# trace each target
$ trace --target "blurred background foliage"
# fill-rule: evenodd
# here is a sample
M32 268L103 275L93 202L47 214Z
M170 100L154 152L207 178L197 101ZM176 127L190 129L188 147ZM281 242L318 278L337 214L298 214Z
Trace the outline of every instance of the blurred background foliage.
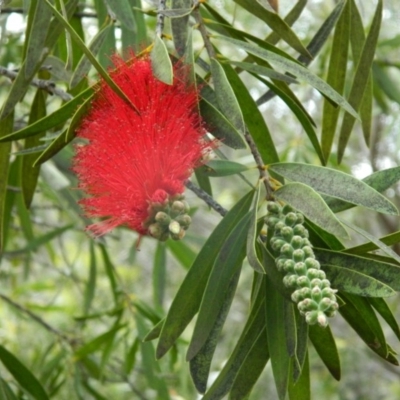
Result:
M64 128L64 122L46 132L23 141L1 143L3 154L11 154L7 179L6 169L0 170L0 179L8 184L4 193L3 242L0 273L0 355L4 364L0 369L0 399L44 398L43 387L50 399L194 399L198 396L189 375L185 354L193 323L188 328L166 356L156 362L154 343L142 341L151 328L165 316L173 297L200 248L221 218L192 193L187 193L187 199L195 209L192 226L183 242L158 243L150 238L143 238L138 246L136 233L119 228L94 242L84 231L87 222L77 204L80 197L76 179L69 168L74 146L69 144L35 169L32 164ZM361 179L375 171L399 165L400 73L400 11L396 0L385 0L381 30L373 64L373 107L370 147L366 147L360 123L356 124L341 165L337 165L337 144L335 140L327 165L351 173ZM156 28L155 3L138 0L72 0L64 5L63 13L71 13L70 24L97 57L102 66L109 67L111 54L130 48L141 51L153 42ZM335 382L311 347L310 354L312 393L315 399L400 399L399 370L386 364L372 353L339 317L330 322L342 360L342 380ZM61 27L62 33L55 39L36 77L51 80L61 89L75 96L95 82L98 75L88 62L83 66L83 52ZM32 3L42 3L44 20L50 21L51 13L43 1L0 1L0 66L10 71L21 69L30 33L43 28L27 23ZM302 127L282 99L275 97L259 106L268 125L281 161L292 161L319 164L318 157ZM252 272L250 268L243 268L236 295L212 364L211 380L217 375L232 349L244 324L248 309ZM59 109L64 101L30 85L21 99L12 106L14 121L10 130L5 118L0 125L0 136L19 130L38 119ZM270 27L234 2L223 0L208 0L204 16L212 9L236 28L263 39L271 33ZM339 1L309 0L292 29L306 45ZM342 213L342 218L349 220L378 237L398 230L398 220L384 215L355 209ZM214 198L227 209L231 208L248 189L240 177L211 178ZM318 126L321 126L323 96L305 83L299 83L292 89ZM267 365L249 399L277 399L270 366ZM332 41L332 33L309 69L323 79L327 77ZM245 71L241 76L254 100L258 99L266 92L265 85ZM365 31L369 29L377 2L356 0ZM223 145L223 151L228 158L253 168L254 161L247 150L233 150ZM222 41L217 44L226 58L243 59L245 54ZM0 105L9 100L10 78L0 75ZM354 74L353 59L348 57L349 70L344 91L347 96ZM400 187L395 185L385 193L399 207ZM166 18L165 36L167 46L173 54L170 19ZM203 50L203 44L199 32L193 32L195 56ZM285 16L293 6L293 1L280 0L279 15ZM391 308L399 319L398 297L389 299ZM364 243L365 239L353 234L348 246ZM252 182L256 181L258 173L253 169L243 174ZM389 328L385 333L395 349L399 346ZM281 41L279 48L297 57L289 45Z

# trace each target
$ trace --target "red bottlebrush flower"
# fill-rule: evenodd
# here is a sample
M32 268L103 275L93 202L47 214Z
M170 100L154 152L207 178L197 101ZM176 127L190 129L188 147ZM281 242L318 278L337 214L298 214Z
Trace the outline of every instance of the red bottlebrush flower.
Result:
M87 228L96 235L101 235L120 225L125 225L143 235L150 234L163 240L167 238L158 231L157 220L167 226L173 220L169 233L176 239L183 236L173 219L177 217L190 222L184 214L188 207L180 201L184 188L184 181L189 178L194 168L201 164L204 151L210 146L202 138L205 133L200 117L197 111L198 95L195 87L189 86L177 77L182 69L175 67L175 78L172 85L168 85L158 80L153 74L149 57L135 58L127 62L116 56L115 61L116 69L110 72L112 78L136 107L139 114L123 100L105 83L101 82L90 111L83 120L77 134L78 138L87 139L88 143L77 147L73 168L79 179L79 187L90 196L80 201L88 217L98 217L104 220ZM183 229L187 229L188 224L182 224ZM166 211L167 217L160 216Z

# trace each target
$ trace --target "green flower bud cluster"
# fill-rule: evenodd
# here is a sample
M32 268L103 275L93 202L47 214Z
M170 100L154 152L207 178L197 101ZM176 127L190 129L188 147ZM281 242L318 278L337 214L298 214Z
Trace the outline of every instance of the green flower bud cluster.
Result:
M271 234L270 245L277 256L276 263L278 270L284 274L283 282L286 287L292 291L291 299L296 303L301 314L305 316L307 323L312 325L317 323L324 327L328 324L327 317L334 317L338 308L338 303L335 295L336 291L330 287L330 283L315 257L311 244L308 238L308 230L303 226L304 218L302 214L293 210L289 205L282 207L276 202L267 202L268 214L265 221Z
M149 217L144 225L148 227L148 234L161 241L165 241L170 237L174 240L179 240L183 238L187 229L188 229L191 223L191 217L188 215L189 207L188 203L184 200L183 195L179 197L175 197L165 202L165 204L156 203L149 206Z

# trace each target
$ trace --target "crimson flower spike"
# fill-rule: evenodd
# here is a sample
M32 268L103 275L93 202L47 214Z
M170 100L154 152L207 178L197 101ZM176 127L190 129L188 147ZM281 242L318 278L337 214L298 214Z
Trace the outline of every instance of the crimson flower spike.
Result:
M198 112L198 93L195 87L187 85L184 78L186 75L182 66L178 64L174 67L174 81L171 86L160 81L153 75L150 59L146 56L138 58L134 56L127 63L116 55L114 62L116 68L110 72L110 76L139 110L139 114L116 94L105 82L101 81L89 112L83 119L77 134L78 138L85 139L86 144L76 146L76 153L72 167L79 179L79 186L88 196L80 201L86 216L92 218L102 218L101 222L89 225L87 229L95 236L103 235L118 226L124 225L136 231L141 235L150 235L160 240L166 240L170 236L174 239L181 239L191 222L188 205L183 199L184 183L192 173L193 169L202 164L205 155L214 144L202 139L206 132Z

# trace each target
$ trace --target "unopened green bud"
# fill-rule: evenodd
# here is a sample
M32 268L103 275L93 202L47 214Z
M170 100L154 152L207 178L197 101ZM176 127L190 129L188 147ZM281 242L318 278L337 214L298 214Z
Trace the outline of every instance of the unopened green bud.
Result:
M319 269L320 265L318 261L313 258L309 257L308 257L304 260L307 269ZM304 247L303 249L303 250L305 254Z
M280 252L281 256L283 256L287 258L291 258L293 254L293 249L291 245L286 243L280 248Z
M311 283L310 281L311 287L316 287L320 288L321 284L321 280L317 278L311 279ZM310 279L310 275L308 274L308 278ZM308 273L310 272L310 271L309 269Z
M178 215L185 212L185 205L182 201L178 200L175 200L171 205L170 209L172 214L177 215Z
M191 217L187 214L183 214L176 217L175 220L185 229L187 229L190 225L192 221Z
M318 309L318 305L314 300L307 298L298 303L298 307L299 311L303 312L303 313L311 311L316 310Z
M302 249L304 253L306 258L313 258L313 260L315 256L311 246L307 245L303 245L303 247Z
M280 252L279 251L286 242L283 240L279 238L275 237L274 236L271 240L271 245L272 249L276 252Z
M301 225L304 224L304 217L301 213L297 212L296 213L297 220L296 223Z
M303 238L300 236L296 235L292 237L291 244L294 249L300 249L302 247L303 243Z
M155 216L155 220L161 224L162 225L167 225L170 223L171 219L169 215L162 211L159 211Z
M294 235L296 235L300 236L304 238L308 238L308 234L309 235L307 230L303 225L299 224L298 224L294 226L293 231Z
M308 287L302 287L304 288L300 289L301 295L304 299L307 298L311 298L311 289Z
M326 279L322 279L321 282L321 288L330 288L330 281Z
M307 270L307 276L310 280L310 281L314 279L318 279L321 282L318 278L319 274L319 270L311 268Z
M297 290L292 293L291 298L293 302L297 303L302 300L304 299L304 298L301 293L301 290Z
M295 263L294 270L297 274L298 275L305 275L307 271L307 270L304 263L302 262L297 262L299 263Z
M293 212L293 208L289 205L287 203L282 209L282 213L285 215L289 213Z
M295 262L293 260L289 259L285 261L283 268L284 272L288 273L292 273L293 274L295 266Z
M318 311L314 310L316 311L311 311L306 313L305 315L306 321L309 325L315 325L318 321Z
M288 226L294 226L296 224L297 218L296 214L293 212L289 212L285 217L285 224Z
M280 235L289 243L293 236L293 231L291 227L285 226L280 231Z
M158 223L152 223L148 228L148 233L153 237L159 239L161 236L164 230L162 228Z
M265 220L268 227L268 228L273 230L274 229L276 224L280 221L279 218L272 216L268 216Z
M309 279L305 276L298 276L296 282L297 286L300 287L304 288L305 287L309 288L310 287L310 283Z
M304 259L304 254L303 250L299 249L297 249L293 251L293 259L297 262L303 261Z
M313 300L317 302L318 304L321 301L322 297L321 293L321 289L317 286L316 287L312 287L312 289L311 291Z
M280 214L281 210L281 208L278 203L270 201L267 204L267 209L269 213L276 214Z
M185 230L181 228L178 233L171 233L171 237L172 239L178 241L176 240L181 240L185 235Z
M296 283L297 279L297 275L293 274L291 275L287 275L283 278L283 282L284 286L290 289L294 288L297 286Z

